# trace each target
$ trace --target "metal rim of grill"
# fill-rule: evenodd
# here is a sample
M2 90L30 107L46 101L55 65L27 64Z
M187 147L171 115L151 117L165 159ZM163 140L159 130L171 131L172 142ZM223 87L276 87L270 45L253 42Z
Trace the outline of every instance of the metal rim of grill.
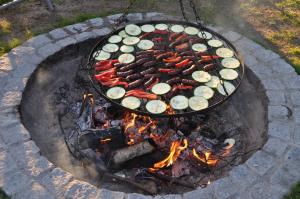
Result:
M100 39L100 40L92 49L89 55L88 61L86 67L87 67L88 75L90 81L93 87L99 95L103 97L103 98L117 107L129 112L132 112L140 115L149 116L155 118L159 118L163 117L167 118L174 117L181 117L192 116L190 115L205 113L214 108L220 105L226 101L231 98L232 95L236 92L240 85L244 76L245 69L244 62L240 54L234 46L228 40L218 33L206 27L203 27L191 22L171 20L151 20L149 21L142 21L135 23L130 23L124 24L117 29L113 31L109 34ZM201 31L206 31L212 34L212 39L218 39L223 41L223 47L229 48L234 51L235 56L240 62L240 67L235 71L238 72L238 78L229 82L235 86L235 90L229 95L223 96L219 94L211 99L209 99L209 105L207 108L197 111L191 110L179 113L171 114L162 113L160 114L154 114L147 111L138 110L138 109L133 110L123 106L118 102L111 99L106 96L106 89L99 83L93 78L94 74L93 67L95 63L95 60L93 56L95 52L102 48L103 45L105 45L109 37L116 34L122 30L124 30L125 26L129 24L135 24L139 26L146 24L158 24L160 23L170 24L173 25L178 24L180 25L196 27ZM217 69L214 70L216 74L213 74L210 70L210 74L215 75L219 77L218 73L220 68L221 63L217 63ZM210 45L206 47L211 48Z

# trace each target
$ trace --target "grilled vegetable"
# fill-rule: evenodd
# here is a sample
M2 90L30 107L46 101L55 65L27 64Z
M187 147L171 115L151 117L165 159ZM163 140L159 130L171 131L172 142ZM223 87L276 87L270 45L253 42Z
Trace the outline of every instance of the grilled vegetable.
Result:
M153 100L149 101L146 105L146 108L149 112L154 114L158 114L162 113L166 111L167 106L163 101L159 100Z
M181 57L174 57L176 58L172 57L171 58L165 59L163 59L164 62L169 63L176 63L180 61L181 59Z
M127 64L132 63L135 59L135 57L131 54L123 54L119 56L118 61L121 63L123 63Z
M192 110L197 111L204 109L208 107L208 101L203 97L198 96L194 96L190 98L189 97L188 103L189 101L189 106Z
M103 46L102 49L103 50L110 53L117 52L119 49L118 45L114 44L107 44Z
M205 99L209 99L213 97L214 93L214 92L210 87L206 86L200 86L196 88L195 87L194 94L196 96L201 96L205 98Z
M188 90L193 88L193 86L185 85L181 85L183 84L179 85L175 85L173 88L173 89L182 90Z
M210 40L208 41L208 45L212 46L213 47L219 47L223 45L223 42L219 40L215 39Z
M173 109L180 110L186 109L188 106L188 98L186 98L186 97L182 95L178 95L176 96L172 98L171 97L170 104Z
M203 39L208 39L208 40L212 38L212 34L208 32L204 31L200 31L198 34L198 38L199 37Z
M144 32L152 32L156 29L155 28L154 26L149 24L146 24L141 26L141 30Z
M197 52L203 52L207 51L207 46L203 44L199 43L194 44L192 45L192 49Z
M189 64L190 64L193 62L190 63L190 60L188 59L186 59L180 62L175 65L176 68L183 68L187 66Z
M123 45L120 47L120 51L126 53L130 53L134 51L134 47L132 46Z
M162 73L167 73L174 72L178 71L175 69L171 69L159 68L158 71Z
M169 37L169 40L170 42L174 40L178 37L182 35L182 33L177 33L176 32L172 33Z
M130 35L136 36L140 34L141 32L141 28L138 26L134 24L128 24L130 25L126 25L125 30L126 33Z
M123 30L121 31L117 34L123 38L129 37L130 36L126 34L125 30Z
M189 49L189 44L188 43L185 43L175 46L176 51L181 52L185 51Z
M217 89L220 94L225 95L227 94L225 93L227 92L228 95L232 94L234 92L235 88L235 86L229 82L225 81L223 83L223 87L221 83L219 83ZM225 90L224 89L225 87ZM226 92L225 91L226 90Z
M172 27L171 25L171 29L170 27L171 31L172 31L177 33L182 32L184 31L184 27L181 25L173 25Z
M125 92L126 92L124 88L120 87L115 87L108 89L108 91L106 93L107 97L109 97L111 99L118 99L122 98L125 94Z
M123 43L126 45L127 45L131 46L136 44L139 43L140 39L137 37L127 37L123 39Z
M102 60L106 60L110 58L111 54L102 50L100 51L98 51L93 54L93 56L94 56L96 60L101 61ZM98 52L98 56L97 54Z
M127 94L124 96L134 96L139 98L143 98L151 100L153 100L157 99L157 95L145 92L145 91L138 89L134 89L136 90L131 90L125 93Z
M215 76L211 76L211 80L209 82L205 83L205 85L210 87L213 88L217 88L220 82L220 81L219 77Z
M168 25L164 24L156 24L155 27L156 29L161 30L167 30L168 29Z
M122 41L122 37L118 35L115 35L111 36L108 40L109 43L114 43L112 44L118 43Z
M230 69L238 68L240 65L239 59L238 61L236 58L226 58L222 60L221 63L225 68L232 68Z
M136 98L138 97L129 96L129 97L124 98L121 103L124 107L126 107L130 109L138 109L136 108L140 107L141 103L140 99Z
M184 30L184 32L190 35L197 35L199 31L197 28L193 27L186 27Z
M211 75L208 73L204 71L196 71L192 73L192 78L197 81L203 83L207 82L211 80Z
M231 49L227 48L220 48L216 50L216 54L221 57L226 58L233 57L234 55L234 53Z
M172 53L174 52L168 52L161 54L157 56L156 57L157 60L161 60L169 57L175 54Z
M158 95L162 95L170 91L171 87L169 84L163 83L159 83L155 85L154 85L151 90L152 92Z
M231 69L222 69L219 73L223 79L228 80L233 80L237 78L238 76L238 74L235 70Z
M138 44L137 46L141 49L143 50L147 50L151 49L154 45L154 43L152 41L148 40L141 40Z

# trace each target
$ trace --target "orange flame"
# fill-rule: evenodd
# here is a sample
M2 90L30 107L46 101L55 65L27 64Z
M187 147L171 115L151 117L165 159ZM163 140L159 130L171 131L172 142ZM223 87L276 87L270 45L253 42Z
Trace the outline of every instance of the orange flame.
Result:
M170 115L175 114L175 112L173 108L168 104L166 109L166 113Z
M124 121L125 125L126 123L124 131L125 131L126 133L129 128L134 126L135 124L136 119L137 115L133 113L127 113L126 115L125 113Z
M108 138L100 140L101 145L102 144L105 144L111 141L111 138Z
M154 164L153 168L150 169L150 171L154 171L160 169L164 167L167 167L173 164L177 159L181 153L181 152L187 148L188 144L188 142L186 138L185 140L184 138L183 143L185 145L181 146L181 141L176 141L172 142L170 149L170 152L168 156L163 160L159 162Z
M195 149L194 148L192 152L194 156L195 157L202 162L210 166L214 166L216 164L218 160L217 159L213 159L211 156L211 152L208 151L204 152L204 157L202 157L199 155L197 153Z

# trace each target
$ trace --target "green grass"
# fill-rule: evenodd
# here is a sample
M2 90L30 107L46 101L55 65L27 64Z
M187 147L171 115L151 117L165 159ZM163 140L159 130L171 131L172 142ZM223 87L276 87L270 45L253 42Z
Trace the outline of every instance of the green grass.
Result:
M11 198L7 196L2 190L1 188L0 191L0 199L8 199Z
M7 3L13 0L0 0L0 5L3 4Z
M285 196L284 199L300 199L300 182L299 182L291 189L290 193Z

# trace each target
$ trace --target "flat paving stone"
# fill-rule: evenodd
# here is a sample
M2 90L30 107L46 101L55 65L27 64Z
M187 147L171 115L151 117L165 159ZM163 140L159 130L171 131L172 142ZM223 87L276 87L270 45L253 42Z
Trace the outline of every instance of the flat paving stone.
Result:
M64 28L72 33L77 34L75 33L80 33L86 31L89 27L87 24L83 23L79 23L71 25L64 27Z
M283 195L286 193L286 189L278 185L274 186L267 184L269 183L263 182L261 182L256 184L249 190L251 195L253 199L271 199L269 198L276 199L282 199Z
M246 162L246 164L250 167L260 175L262 176L273 167L277 165L274 164L276 164L273 157L262 151L258 151L250 157Z
M240 186L242 185L234 181L230 178L228 177L224 177L212 183L211 186L213 186L214 190L214 191L216 198L220 199L224 199L229 198L240 190L244 189L244 187Z
M13 171L17 169L17 165L15 161L7 151L0 151L0 179L4 179L5 178L5 174L11 171Z
M87 21L93 25L91 26L97 26L95 27L99 26L102 26L104 22L105 21L101 18L94 18Z
M57 198L44 187L40 184L36 182L34 182L28 186L24 187L24 190L16 194L15 197L21 199L55 199Z
M253 183L253 182L257 180L259 176L254 172L246 166L244 165L240 165L238 166L233 168L229 173L230 177L231 175L232 180L242 185L242 186L246 186Z
M294 90L296 91L291 91L291 98L292 104L296 106L300 106L300 90Z
M70 182L66 188L65 198L68 199L75 199L73 198L80 199L95 199L97 195L97 188L88 183L76 180L75 180L71 182Z
M68 35L70 35L61 28L57 28L59 29L55 29L49 32L49 34L52 38L56 40L64 38L68 36Z
M151 199L154 197L145 195L134 193L130 193L126 195L125 198L126 199Z
M207 189L209 188L205 188L203 189L199 188L199 189L185 193L183 195L183 199L196 199L194 198L201 199L211 199L215 198L213 192L213 190L211 188Z
M22 142L27 141L30 139L30 135L29 133L21 123L17 120L10 121L4 120L2 124L0 124L1 131L0 135L2 138L5 144L8 145L19 143L24 143Z
M3 109L4 109L19 105L21 100L22 93L19 91L6 91L6 92L1 94L3 95L2 98L0 100L0 110Z
M46 58L54 54L60 50L62 49L61 46L54 44L51 43L38 49L37 53L41 56L41 57Z
M76 40L74 38L68 37L67 38L60 40L55 43L56 44L62 47L65 47L76 43Z
M287 102L285 95L285 91L283 90L268 90L267 89L266 94L269 100L269 104L272 105L285 105Z
M226 39L227 39L232 42L236 41L242 37L240 34L232 31L229 31L222 34Z
M108 34L112 31L110 28L103 28L99 29L95 29L91 31L97 36L104 36Z
M269 125L268 134L275 137L280 138L283 140L287 140L285 141L291 140L291 136L292 128L290 124L291 123L278 121L272 121L274 122L270 122Z
M155 196L154 199L182 199L182 196L178 194L167 194L169 195Z
M131 13L127 15L127 19L131 21L138 21L143 19L143 17L141 13Z
M285 151L287 150L288 146L288 144L277 138L270 137L266 143L263 148L263 150L269 153L275 155L273 156L279 157L283 156Z
M124 199L125 195L126 194L122 192L112 191L105 189L100 189L98 194L96 198L99 199Z
M278 119L288 119L289 113L289 109L288 111L287 107L283 106L268 106L268 117L270 121Z
M28 155L26 154L22 160L17 160L22 163L22 168L24 168L26 173L27 173L31 176L33 176L37 177L54 167L55 166L44 157L39 155L29 154Z
M276 58L278 59L274 59L268 62L267 64L271 69L272 67L272 70L281 74L284 76L284 74L295 74L295 72L294 68L291 67L285 60L281 58Z
M53 41L45 34L40 34L42 35L39 35L30 39L24 43L26 44L24 45L28 45L33 47L37 49L38 48L43 46Z

